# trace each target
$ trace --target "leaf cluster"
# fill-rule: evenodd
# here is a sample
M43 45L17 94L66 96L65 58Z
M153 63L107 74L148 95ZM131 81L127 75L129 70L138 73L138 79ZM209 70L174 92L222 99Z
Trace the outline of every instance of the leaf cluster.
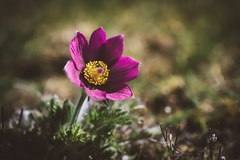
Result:
M0 159L11 160L19 159L30 160L34 159L39 160L78 160L85 159L83 160L91 159L102 160L113 159L117 156L118 150L118 145L115 137L113 133L117 125L128 125L131 123L131 119L127 111L124 111L116 107L108 106L104 106L92 107L83 125L77 124L78 123L71 124L70 121L73 109L73 105L67 100L63 102L56 99L51 99L51 100L43 102L39 110L37 115L33 116L34 110L29 110L30 114L25 115L26 110L21 110L20 115L11 117L10 119L4 119L4 109L1 110L1 123L2 121L0 140ZM25 121L31 121L31 124L25 123ZM14 149L15 154L11 154Z

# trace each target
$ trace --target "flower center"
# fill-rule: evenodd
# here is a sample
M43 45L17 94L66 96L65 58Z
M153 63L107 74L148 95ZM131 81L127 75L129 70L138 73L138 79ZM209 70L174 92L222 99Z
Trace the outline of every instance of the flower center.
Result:
M96 85L100 85L105 84L108 79L109 73L109 71L111 70L107 69L107 65L102 61L89 61L91 62L87 63L83 71L84 75L84 78L90 83Z

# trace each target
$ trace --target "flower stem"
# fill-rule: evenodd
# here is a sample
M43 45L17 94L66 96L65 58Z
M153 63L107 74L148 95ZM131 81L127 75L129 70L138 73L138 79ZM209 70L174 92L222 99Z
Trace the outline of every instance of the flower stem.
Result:
M82 91L74 108L73 115L72 113L72 118L70 124L71 125L73 125L77 120L80 110L82 107L84 101L87 97L86 93L85 93L83 89Z
M82 125L83 121L84 123L85 118L89 112L90 110L90 103L88 99L88 97L86 97L83 103L79 113L76 121L81 125Z

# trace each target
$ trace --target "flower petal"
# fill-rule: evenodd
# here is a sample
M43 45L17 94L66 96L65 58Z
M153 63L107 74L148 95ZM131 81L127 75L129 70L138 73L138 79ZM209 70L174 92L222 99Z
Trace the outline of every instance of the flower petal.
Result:
M107 83L113 85L117 83L124 83L134 79L138 76L139 71L139 67L140 63L139 62L135 60L130 57L121 57L117 62L111 69L110 67L110 72L109 77Z
M105 51L100 54L102 55L99 55L103 61L109 65L112 63L110 62L114 63L121 57L124 49L124 37L123 35L119 35L108 39L106 42L106 47Z
M85 37L82 33L78 32L77 32L75 37L74 37L70 43L70 46L69 47L72 58L75 63L78 70L81 70L85 65L85 63L83 57L83 52L87 49L88 43L87 45L87 41Z
M126 84L124 83L116 83L112 84L110 83L106 83L106 84L98 86L97 87L95 86L97 88L97 89L106 91L108 93L113 93L118 91L124 88Z
M127 99L133 97L133 93L131 88L127 85L125 87L117 92L111 93L107 93L106 98L112 100L122 100Z
M64 68L65 71L68 77L73 84L79 87L83 87L84 86L79 77L80 73L80 71L76 69L74 61L70 60L71 61L68 61Z
M99 28L93 32L90 38L89 45L89 49L87 54L85 55L84 55L87 61L92 61L96 60L96 59L99 55L99 51L101 47L105 42L106 44L106 34L103 28L101 27Z
M90 89L86 87L84 87L86 92L89 97L95 100L102 100L106 99L106 93L107 92L103 91L96 89Z

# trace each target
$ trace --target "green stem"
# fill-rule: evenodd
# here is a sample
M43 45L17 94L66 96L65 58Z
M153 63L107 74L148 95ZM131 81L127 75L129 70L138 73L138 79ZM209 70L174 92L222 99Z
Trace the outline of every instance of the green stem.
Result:
M86 94L84 90L83 89L76 104L74 108L74 110L72 116L71 122L70 125L73 125L76 121L79 114L80 110L87 95Z

